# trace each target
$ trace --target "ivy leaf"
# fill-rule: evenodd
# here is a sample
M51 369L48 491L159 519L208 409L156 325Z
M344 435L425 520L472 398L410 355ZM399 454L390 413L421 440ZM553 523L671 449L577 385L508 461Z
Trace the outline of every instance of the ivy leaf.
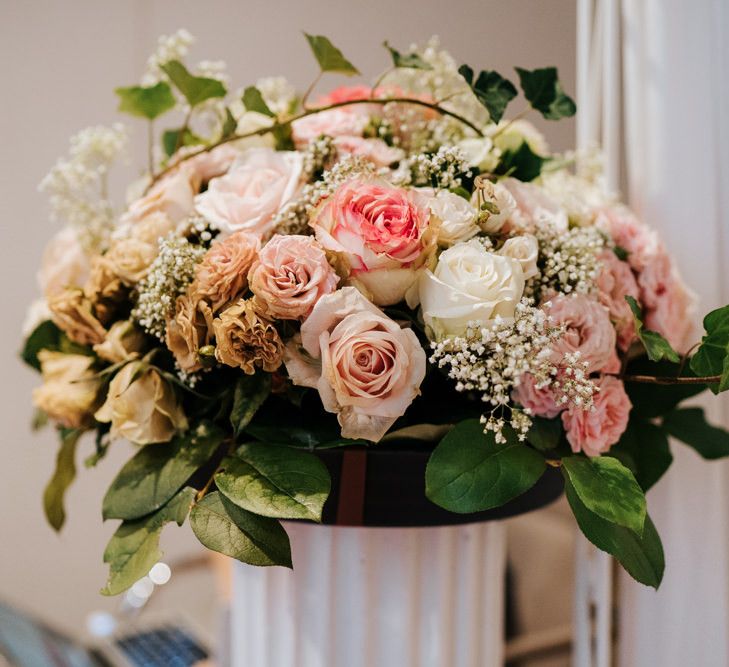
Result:
M564 93L555 67L550 67L532 70L516 67L515 69L519 75L521 88L527 100L534 109L540 112L545 119L552 120L573 116L576 111L576 106L573 100Z
M729 432L723 429L707 423L703 408L693 407L677 409L667 414L663 421L663 426L669 434L693 448L705 459L718 459L729 455Z
M64 496L67 490L74 481L76 474L75 458L78 442L83 430L79 429L59 429L61 444L57 454L55 471L44 490L43 499L43 507L46 518L53 529L59 532L65 522Z
M192 508L190 520L193 531L200 542L210 549L249 564L263 566L278 565L292 567L289 538L281 525L277 520L252 514L230 502L216 491L207 495Z
M249 87L245 88L242 98L242 102L247 110L259 113L273 118L275 115L267 105L259 89L253 85Z
M618 443L611 448L610 455L619 459L634 475L636 480L645 493L667 472L673 460L667 436L664 430L652 423L631 414L631 418L625 431L622 435Z
M533 417L531 427L527 434L527 441L537 449L541 451L547 451L555 449L559 444L561 440L563 432L562 424L560 418L549 419L538 417Z
M233 136L237 129L237 122L235 118L227 106L225 109L225 119L222 126L221 131L221 139L225 139Z
M59 349L62 336L60 329L51 321L47 320L39 324L28 337L21 352L21 359L27 364L40 372L41 365L37 355L42 349L55 350Z
M494 70L481 71L473 84L469 81L474 94L479 101L487 110L492 121L497 124L502 118L506 108L511 100L517 95L517 90L511 82ZM473 71L469 69L464 71L472 81Z
M227 91L223 83L216 79L192 75L180 61L172 60L160 66L162 70L166 73L170 80L186 99L190 106L194 107L208 99L224 97Z
M382 44L390 53L395 68L406 68L426 70L433 70L432 65L423 59L418 53L414 52L403 54L394 48L386 41Z
M530 182L539 176L547 159L533 152L526 141L522 141L518 148L514 150L510 149L505 151L502 156L500 163L496 171L501 175L508 175L525 182Z
M718 385L710 385L711 390L716 394L724 391L729 388L729 305L710 312L706 315L703 321L704 328L706 332L702 339L700 347L691 359L690 365L692 370L699 376L721 375L721 379Z
M146 87L142 86L121 87L114 90L120 101L118 111L147 119L153 120L176 106L176 100L169 85L165 82L160 82L154 85Z
M230 415L230 421L236 437L248 426L257 411L269 395L271 390L271 374L263 372L252 375L242 375L237 381L234 393L233 405Z
M103 518L130 520L139 518L157 510L168 502L196 471L210 460L225 437L221 430L209 423L202 423L195 429L174 438L168 443L146 445L124 466L112 483L103 500L102 511Z
M641 308L633 296L626 295L625 299L628 303L632 312L635 324L636 332L644 346L649 359L652 361L660 361L664 358L675 363L679 362L680 358L678 354L664 337L657 332L645 329L643 323Z
M164 151L167 157L171 157L179 146L190 146L203 144L204 140L194 134L189 128L185 128L181 143L179 139L181 128L167 130L163 133L162 142Z
M312 35L304 33L306 38L322 72L335 72L343 74L347 76L357 75L361 73L345 58L340 50L332 44L327 37L319 35Z
M630 529L638 535L642 535L646 514L646 501L644 493L629 470L614 457L604 456L590 458L583 456L570 456L562 458L562 467L583 504L592 512L607 521Z
M569 479L565 474L565 491L567 499L579 526L586 538L598 548L614 556L634 579L643 584L657 589L663 577L665 562L661 540L650 517L646 514L642 537L631 530L607 521L589 510L581 500Z
M508 441L502 444L496 443L493 432L484 433L483 426L477 418L458 423L440 442L431 455L426 468L426 496L434 503L448 510L459 513L477 512L500 506L531 488L543 474L546 465L543 456L519 441L511 429L504 430Z
M131 521L124 521L111 538L104 553L104 562L109 564L110 568L107 584L101 593L108 596L116 595L128 589L137 581L147 575L150 570L162 557L159 542L161 532L166 523L173 522L182 525L190 509L196 493L195 489L187 486L159 510L143 518Z
M318 457L309 453L283 446L255 443L240 446L235 456L224 461L224 470L216 475L215 482L220 492L236 505L253 513L274 518L293 519L305 519L320 522L323 506L330 492L331 482L327 468Z

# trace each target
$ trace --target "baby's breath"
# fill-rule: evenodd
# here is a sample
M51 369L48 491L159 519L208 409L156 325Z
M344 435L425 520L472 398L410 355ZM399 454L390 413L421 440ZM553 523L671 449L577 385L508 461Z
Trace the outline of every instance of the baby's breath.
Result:
M461 150L457 147L447 147L443 146L435 153L420 153L411 156L402 161L393 179L403 185L426 186L442 189L450 189L460 187L464 176L471 176L472 173Z

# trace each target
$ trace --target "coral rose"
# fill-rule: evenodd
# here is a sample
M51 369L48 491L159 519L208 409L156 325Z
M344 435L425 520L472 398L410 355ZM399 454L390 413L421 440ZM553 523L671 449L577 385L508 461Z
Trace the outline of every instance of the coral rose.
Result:
M564 407L557 404L554 393L549 385L538 387L535 377L529 373L523 373L519 379L519 383L513 393L512 398L532 415L551 419L555 417L563 411Z
M275 235L264 247L249 274L250 287L262 309L269 316L276 319L303 319L308 316L318 300L324 295L333 292L336 288L339 278L329 264L321 246L312 237L296 235Z

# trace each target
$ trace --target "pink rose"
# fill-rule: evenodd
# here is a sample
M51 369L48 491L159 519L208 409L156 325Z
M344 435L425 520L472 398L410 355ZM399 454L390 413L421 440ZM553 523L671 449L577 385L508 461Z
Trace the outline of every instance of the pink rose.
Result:
M615 206L613 207L605 207L597 211L596 224L609 234L615 245L623 249L628 253L627 262L634 271L640 272L658 249L660 245L658 238L655 232L640 222L626 206Z
M602 376L597 382L600 391L594 395L593 409L588 410L572 405L561 415L568 442L575 453L581 451L592 458L608 451L612 445L616 444L627 427L630 411L632 406L621 381L611 376Z
M513 178L506 178L499 182L509 191L515 202L516 208L512 213L508 223L508 228L528 231L533 229L540 223L549 222L559 229L568 230L568 220L566 212L562 209L558 202L553 199L540 187L531 183L523 182Z
M357 136L339 136L334 138L334 145L339 155L352 155L361 157L371 162L378 167L386 167L400 160L404 157L404 152L400 149L389 146L386 142L378 138L374 138L368 139Z
M295 384L316 388L327 411L337 414L343 437L379 441L398 417L402 416L417 395L425 374L426 355L412 329L403 329L374 306L354 288L346 287L319 299L310 316L302 323L300 349L294 340L288 343L284 360L289 376Z
M68 287L79 287L85 284L90 272L90 262L78 239L78 235L74 228L67 226L62 229L53 237L44 250L40 269L37 275L37 280L42 292L46 298L60 294Z
M549 385L542 387L537 387L536 379L530 373L526 373L520 376L518 385L513 393L512 399L529 411L530 414L550 419L556 417L559 413L563 411L564 407L557 404L554 394Z
M377 305L391 305L402 300L410 287L415 283L419 270L434 252L436 235L429 233L429 211L427 199L420 193L395 187L383 181L352 180L342 185L320 207L311 220L317 239L325 249L339 254L349 275L349 282L359 288Z
M193 172L183 164L179 169L161 179L151 188L147 194L132 203L120 221L122 226L133 226L153 214L163 213L174 224L178 223L193 213L195 196L199 189L200 182Z
M202 183L207 183L212 179L220 176L226 173L235 161L241 155L241 151L230 144L226 143L188 159L183 164L189 168ZM194 151L199 149L199 147L192 147Z
M351 86L341 86L318 98L315 105L317 107L321 107L339 103L361 100L366 100L372 98L372 89L368 86L362 84Z
M259 303L263 305L262 312L275 319L304 319L309 315L319 299L326 294L333 292L336 288L339 278L329 264L322 248L312 237L296 235L275 235L264 247L249 274L250 287Z
M261 238L271 233L274 215L298 192L301 182L303 159L301 153L261 148L252 148L245 151L234 163L226 175L211 179L207 191L194 198L197 212L218 228L224 237L238 231L250 232Z
M310 115L295 121L291 124L294 143L299 150L304 147L310 142L317 139L323 135L334 137L347 136L361 137L369 120L369 115L360 111L355 113L351 110L359 107L363 107L367 105L354 105L350 107L344 107L332 109Z
M618 346L624 351L629 348L636 335L633 314L624 296L631 296L639 301L639 289L632 271L627 263L619 259L612 250L605 250L600 254L601 270L597 278L598 300L607 308L616 329Z
M554 361L559 364L565 354L580 353L580 361L588 363L589 372L601 371L609 364L614 367L616 339L616 335L607 310L603 305L583 295L558 295L550 299L551 306L547 311L554 325L564 327L564 332L553 345Z

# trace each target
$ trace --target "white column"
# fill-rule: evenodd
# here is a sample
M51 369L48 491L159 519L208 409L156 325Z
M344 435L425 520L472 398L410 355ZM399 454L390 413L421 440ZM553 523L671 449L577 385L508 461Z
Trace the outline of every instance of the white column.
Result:
M232 667L500 667L503 663L504 613L505 528L499 522L435 528L359 528L288 524L295 569L257 568L235 563L232 610Z

